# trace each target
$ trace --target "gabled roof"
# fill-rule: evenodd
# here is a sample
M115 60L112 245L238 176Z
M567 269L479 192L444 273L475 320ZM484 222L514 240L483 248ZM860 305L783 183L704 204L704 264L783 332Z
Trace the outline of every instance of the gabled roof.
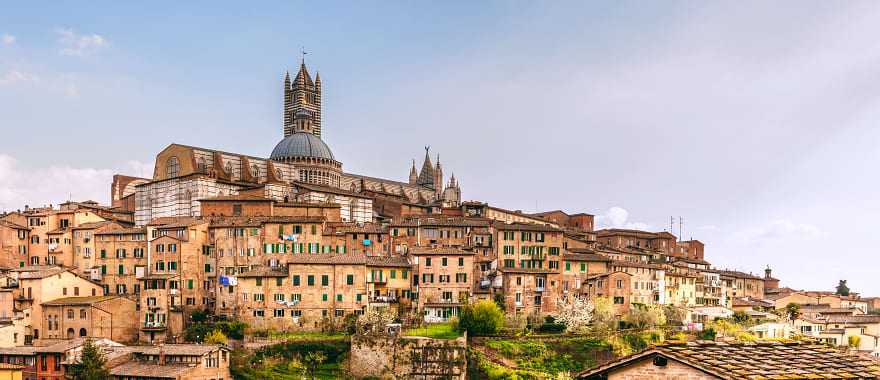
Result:
M348 254L295 254L287 260L287 264L313 264L336 265L362 265L366 263L366 257L362 254L346 253Z
M114 299L119 298L118 296L86 296L82 297L69 297L61 298L46 302L41 304L45 306L68 305L89 305Z
M398 256L366 256L366 263L368 266L387 267L399 267L408 268L412 266L412 265L406 257Z
M659 357L674 361L720 379L730 380L749 379L753 380L774 379L843 379L854 378L863 379L880 377L880 365L869 359L845 353L824 345L789 342L784 343L778 342L728 343L702 341L686 343L669 343L630 355L583 372L578 375L577 379L597 379L643 361Z

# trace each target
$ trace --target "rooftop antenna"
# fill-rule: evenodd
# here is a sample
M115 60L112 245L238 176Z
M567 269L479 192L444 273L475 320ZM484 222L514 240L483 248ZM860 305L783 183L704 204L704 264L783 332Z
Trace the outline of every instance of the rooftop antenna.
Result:
M682 235L683 225L683 219L680 215L679 218L679 235L678 237L679 241L683 241Z

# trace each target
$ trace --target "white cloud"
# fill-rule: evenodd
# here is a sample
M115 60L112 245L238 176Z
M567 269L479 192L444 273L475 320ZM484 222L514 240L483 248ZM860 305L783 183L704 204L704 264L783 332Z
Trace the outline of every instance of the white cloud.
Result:
M67 56L85 56L109 45L108 41L102 36L97 34L85 35L78 34L72 29L65 29L61 28L56 30L59 37L58 42L61 46L59 54Z
M783 241L795 241L815 238L822 235L822 231L815 225L794 222L788 219L780 219L765 224L748 228L734 235L734 238L749 244L759 244Z
M0 35L0 42L4 45L11 45L15 43L16 39L16 37L12 35L8 34L4 34Z
M0 75L0 85L9 85L17 83L32 82L39 82L40 78L36 75L21 71L15 70L10 70Z
M118 168L113 169L91 168L79 168L68 166L54 166L39 168L25 168L12 156L0 154L0 211L22 209L24 205L35 206L60 203L69 199L76 200L95 200L104 204L108 202L111 182L113 174L123 172L135 172L139 174L149 165L136 161L130 161Z
M621 228L643 230L648 230L652 227L646 223L638 222L633 222L629 221L629 212L621 207L615 206L610 208L603 213L596 216L596 225L600 228Z

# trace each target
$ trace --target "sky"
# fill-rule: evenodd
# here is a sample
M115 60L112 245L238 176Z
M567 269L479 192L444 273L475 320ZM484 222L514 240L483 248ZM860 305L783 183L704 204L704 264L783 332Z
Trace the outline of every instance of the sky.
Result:
M760 273L769 265L785 287L830 291L843 279L853 291L880 297L880 236L875 224L880 211L880 129L877 125L880 107L880 2L781 1L777 2L502 1L396 2L261 2L250 8L238 2L13 2L0 11L0 211L76 199L107 201L113 173L151 177L154 156L172 142L267 157L281 137L282 75L297 69L303 54L311 73L321 72L324 106L323 137L348 172L406 181L412 158L421 162L426 144L461 184L464 198L528 212L558 209L595 214L599 227L669 230L671 217L683 217L682 238L704 241L707 259L717 267Z

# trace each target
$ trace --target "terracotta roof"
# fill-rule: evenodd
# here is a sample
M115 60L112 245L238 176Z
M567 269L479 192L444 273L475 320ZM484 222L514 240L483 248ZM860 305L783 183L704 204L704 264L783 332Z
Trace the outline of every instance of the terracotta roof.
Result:
M62 273L68 271L68 269L57 267L42 268L35 270L28 271L22 270L29 267L24 267L22 268L17 268L12 270L15 271L20 272L19 279L40 279L48 277Z
M382 226L374 223L367 223L360 225L349 223L342 223L331 226L338 233L364 233L383 234L387 234L388 230Z
M107 221L101 221L97 222L93 222L83 223L77 226L71 228L74 229L89 229L98 228L107 225L112 224L115 222Z
M659 346L625 357L586 371L578 375L578 379L597 379L601 375L608 375L631 365L660 356L683 364L704 373L728 380L739 379L763 380L768 379L821 379L876 378L880 377L880 364L861 357L845 353L824 345L812 344L769 342L741 343L692 342L687 344L671 343Z
M653 269L660 270L664 268L659 265L646 262L639 262L616 260L612 260L611 265L614 266L624 267L641 268Z
M347 253L349 254L296 254L290 257L287 261L290 264L328 264L343 265L350 264L354 265L366 263L366 257L362 254Z
M829 323L840 324L871 324L880 323L880 315L831 315L826 317L825 321Z
M26 356L33 355L35 354L35 350L39 347L29 346L18 346L16 347L0 347L0 355Z
M215 228L230 227L260 227L265 224L270 223L322 223L326 219L322 216L253 216L231 217L228 216L224 217L207 217L211 227Z
M50 306L55 305L88 305L118 298L118 296L87 296L83 297L70 297L60 298L50 301L41 304Z
M341 205L337 203L320 203L298 202L276 202L275 207L298 207L321 208L341 208Z
M507 230L524 231L547 232L561 232L562 230L558 228L551 226L539 224L513 223L504 223L496 222L494 226L496 230Z
M286 277L288 274L287 268L284 267L276 268L265 266L259 266L240 274L239 277L245 278L250 277Z
M607 262L611 262L612 260L605 256L593 253L575 253L571 254L564 254L562 259L569 261L584 261Z
M474 255L474 252L461 249L453 247L411 247L409 252L413 255Z
M70 340L65 340L46 346L36 347L35 352L38 353L62 353L80 346L84 344L85 340L84 338L75 338Z
M146 362L136 360L132 360L110 369L110 374L114 376L124 376L148 378L158 378L175 379L196 367L196 363L190 364L171 364L159 365L158 363Z
M207 344L164 344L164 345L136 347L134 351L146 355L158 355L163 352L165 355L180 356L199 356L221 349L227 350L224 346Z
M174 228L187 227L202 224L208 221L197 217L161 217L152 220L147 224L150 226L154 226L161 229Z
M732 299L732 306L736 307L737 306L748 306L769 307L773 307L774 305L773 303L750 297L740 297Z
M0 219L0 225L15 229L24 230L30 230L30 228L12 222L7 220L4 220Z
M366 256L366 264L369 266L396 267L401 267L408 268L412 266L412 265L406 257L398 256Z
M437 215L439 216L432 216L410 217L394 221L389 225L392 227L414 227L418 226L427 227L437 226L466 227L488 227L490 223L489 219L480 218L458 217Z
M141 228L126 228L112 229L101 231L95 232L95 235L115 235L138 234L146 234L146 228Z
M720 270L716 269L710 271L715 272L721 274L719 275L730 277L746 279L750 279L763 280L763 278L755 275L739 271L725 270Z

